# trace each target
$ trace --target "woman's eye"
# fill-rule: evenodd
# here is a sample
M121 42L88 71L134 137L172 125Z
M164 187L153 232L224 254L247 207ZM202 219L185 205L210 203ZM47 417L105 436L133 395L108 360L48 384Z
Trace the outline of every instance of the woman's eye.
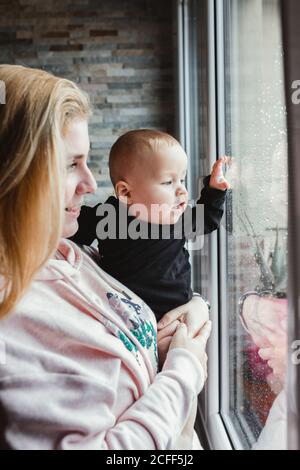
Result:
M73 162L72 164L68 165L67 169L70 170L68 169L73 169L77 166L77 162Z

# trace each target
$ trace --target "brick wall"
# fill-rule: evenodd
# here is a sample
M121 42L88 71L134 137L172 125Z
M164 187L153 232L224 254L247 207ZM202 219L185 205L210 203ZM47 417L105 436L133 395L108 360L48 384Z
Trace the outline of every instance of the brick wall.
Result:
M0 0L0 62L18 64L41 68L60 76L72 79L90 94L95 109L90 125L91 149L90 166L98 182L98 197L105 198L111 191L107 165L107 159L110 146L118 136L130 129L146 127L153 127L173 133L175 128L174 115L175 94L174 89L174 27L172 23L172 0L8 0Z

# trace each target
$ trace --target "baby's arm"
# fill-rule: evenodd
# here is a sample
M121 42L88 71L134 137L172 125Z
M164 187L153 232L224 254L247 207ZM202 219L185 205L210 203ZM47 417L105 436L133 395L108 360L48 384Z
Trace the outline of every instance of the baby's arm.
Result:
M222 165L228 161L229 157L224 157L218 160L214 165L212 170L212 174L203 179L204 186L201 192L200 198L197 202L197 204L204 204L204 227L200 224L199 224L196 206L192 208L192 221L193 233L207 234L211 233L219 227L224 211L224 205L227 191L230 187L229 183L224 178L222 170Z

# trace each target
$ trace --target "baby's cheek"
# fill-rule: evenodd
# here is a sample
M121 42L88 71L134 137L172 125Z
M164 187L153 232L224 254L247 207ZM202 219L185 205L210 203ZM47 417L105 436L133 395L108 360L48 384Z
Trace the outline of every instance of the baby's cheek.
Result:
M168 206L159 204L158 203L156 204L152 204L151 211L151 219L153 223L162 224L168 224L172 223L172 220L170 208Z

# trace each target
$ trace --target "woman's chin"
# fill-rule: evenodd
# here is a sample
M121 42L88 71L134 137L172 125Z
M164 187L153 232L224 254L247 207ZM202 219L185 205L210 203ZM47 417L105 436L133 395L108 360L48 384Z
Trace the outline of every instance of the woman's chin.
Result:
M78 222L79 221L75 220L71 222L70 222L64 226L62 234L62 238L69 238L76 234L76 231L77 233L79 226L78 227Z

